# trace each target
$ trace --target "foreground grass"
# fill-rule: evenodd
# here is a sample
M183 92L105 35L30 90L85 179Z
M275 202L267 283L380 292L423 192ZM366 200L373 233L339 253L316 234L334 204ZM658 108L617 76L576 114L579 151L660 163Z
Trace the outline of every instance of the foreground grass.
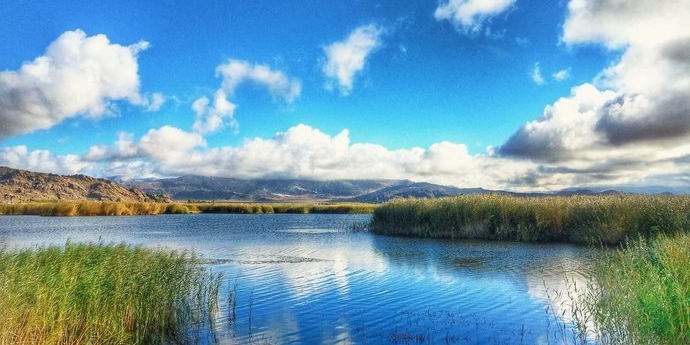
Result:
M651 237L660 234L686 233L690 227L690 196L654 196L632 195L548 197L528 198L499 195L469 195L439 199L395 199L375 209L371 225L372 231L381 234L441 238L473 238L497 240L548 242L552 241L599 244L619 244L628 238Z
M596 297L595 319L607 333L623 340L632 339L633 343L646 344L690 344L690 235L686 234L675 238L663 236L654 240L639 240L629 244L626 248L598 264L595 275L599 293Z
M325 213L348 214L371 214L376 206L372 204L356 203L302 204L275 203L271 204L219 203L155 203L141 202L135 203L113 202L79 201L49 201L47 202L35 202L11 204L0 204L0 215L29 215L52 216L111 216L202 213L266 214L273 213Z
M571 290L581 290L569 293L568 296L581 295L569 301L572 321L579 333L575 343L587 343L631 345L681 345L690 344L690 234L671 237L663 235L655 239L640 239L630 242L597 262L590 282L586 288L571 286Z
M122 245L80 244L69 243L64 247L43 247L36 249L17 251L0 250L0 344L161 344L191 343L195 334L211 320L211 315L215 310L220 278L209 274L194 257L187 254Z

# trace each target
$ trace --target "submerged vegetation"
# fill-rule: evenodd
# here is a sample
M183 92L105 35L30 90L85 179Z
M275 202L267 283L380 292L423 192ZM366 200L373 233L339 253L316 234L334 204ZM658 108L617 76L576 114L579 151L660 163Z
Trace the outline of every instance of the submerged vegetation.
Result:
M254 204L244 203L162 203L140 202L128 203L124 202L74 201L48 201L44 202L17 203L13 204L0 204L0 215L29 215L52 216L112 216L135 215L176 214L201 213L264 214L277 213L323 213L346 214L363 214L372 213L376 206L372 204L358 203L323 203L301 204L279 203Z
M216 309L220 279L207 271L194 256L188 254L121 245L81 244L68 243L63 247L46 247L17 251L0 250L0 344L161 344L193 343L200 330L211 322Z
M636 195L525 197L516 197L501 195L468 195L449 198L433 199L395 199L375 209L370 227L375 233L396 235L439 238L467 238L543 242L565 242L599 244L619 244L628 238L647 237L664 234L686 233L690 228L690 196L656 196Z

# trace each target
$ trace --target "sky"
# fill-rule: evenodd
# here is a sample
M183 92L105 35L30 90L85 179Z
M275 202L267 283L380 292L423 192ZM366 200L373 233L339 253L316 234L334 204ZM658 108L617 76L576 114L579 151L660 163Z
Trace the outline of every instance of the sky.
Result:
M575 187L658 187L690 191L690 0L569 0L313 1L301 0L288 2L217 0L198 2L156 1L36 1L9 2L0 7L0 158L0 165L36 171L129 179L178 176L188 174L242 178L365 179L407 179L458 186L525 191L544 191Z

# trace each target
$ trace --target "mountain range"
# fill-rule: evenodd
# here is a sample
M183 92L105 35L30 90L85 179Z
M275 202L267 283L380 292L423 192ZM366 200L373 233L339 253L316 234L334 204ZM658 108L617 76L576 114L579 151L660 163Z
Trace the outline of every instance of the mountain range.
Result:
M408 180L343 180L321 181L294 179L241 179L188 175L174 178L121 181L126 187L141 190L149 194L166 195L176 200L216 200L239 201L279 202L331 201L381 203L397 197L436 198L468 194L482 194L495 193L519 196L537 196L554 195L543 193L520 193L498 190L489 190L481 188L460 188L423 182L415 182ZM614 190L595 191L587 189L569 189L554 193L558 195L590 195L620 193Z
M5 167L0 167L0 201L15 202L46 200L66 200L141 201L158 199L169 200L260 202L324 202L329 201L379 203L398 197L435 198L468 194L480 194L495 193L522 196L618 194L623 192L612 189L593 189L571 188L552 193L519 193L507 191L478 188L460 188L423 182L415 182L408 180L342 180L320 181L297 179L242 179L188 175L172 178L129 180L123 180L118 177L96 178L84 175L72 175L68 176L33 172Z

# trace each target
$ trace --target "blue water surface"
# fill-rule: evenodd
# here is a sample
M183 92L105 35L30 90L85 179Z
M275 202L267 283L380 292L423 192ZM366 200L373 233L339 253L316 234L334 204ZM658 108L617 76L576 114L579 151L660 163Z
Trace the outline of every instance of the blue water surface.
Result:
M136 245L193 251L203 258L211 270L223 273L222 296L215 326L216 342L222 344L558 344L573 338L567 301L562 300L563 292L574 282L583 286L591 263L591 249L565 244L539 244L399 238L352 231L352 224L368 222L370 215L275 214L261 215L194 214L176 215L114 217L78 217L62 218L27 216L0 216L0 244L9 248L22 248L53 244L62 245L67 241L82 242L124 242ZM234 293L237 302L234 311L227 299L228 293Z

